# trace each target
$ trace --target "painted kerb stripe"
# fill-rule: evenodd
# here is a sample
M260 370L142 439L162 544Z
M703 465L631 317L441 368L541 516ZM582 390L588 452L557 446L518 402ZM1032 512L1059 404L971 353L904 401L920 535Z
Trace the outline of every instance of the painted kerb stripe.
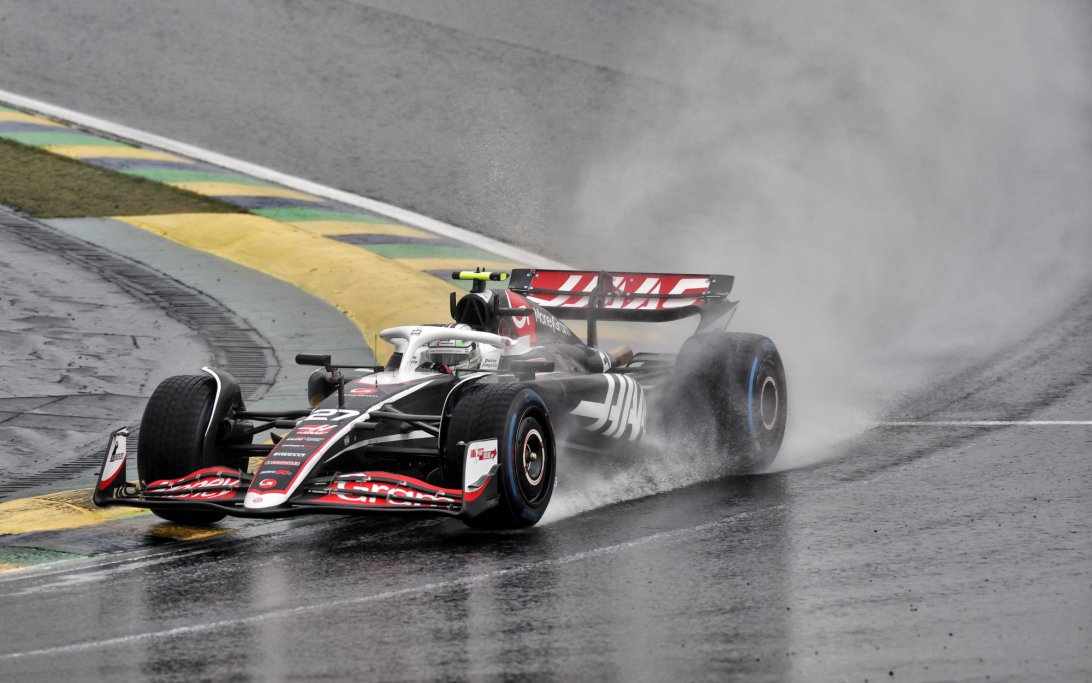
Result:
M195 159L290 188L369 211L449 238L469 243L517 263L535 264L547 268L570 268L566 264L548 259L523 249L387 203L320 184L196 146L163 137L4 90L0 90L0 99L17 106L71 122L77 125Z

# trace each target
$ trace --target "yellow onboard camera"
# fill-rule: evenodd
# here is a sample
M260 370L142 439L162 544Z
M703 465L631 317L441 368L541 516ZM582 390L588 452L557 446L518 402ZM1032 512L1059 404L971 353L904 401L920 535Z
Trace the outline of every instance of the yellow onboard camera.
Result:
M477 293L485 291L487 281L504 281L508 279L508 272L497 272L485 271L478 267L475 271L462 271L452 272L451 276L453 280L464 280L473 281L471 292Z

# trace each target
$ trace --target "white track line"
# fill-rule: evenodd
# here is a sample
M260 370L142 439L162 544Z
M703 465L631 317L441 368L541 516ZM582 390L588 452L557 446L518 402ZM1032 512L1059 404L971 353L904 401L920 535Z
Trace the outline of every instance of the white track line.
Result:
M468 243L506 259L538 267L564 269L570 266L517 247L384 202L330 187L202 148L136 129L4 90L0 90L0 101L75 124L79 126L171 152L303 192L366 210L456 240Z
M346 598L288 608L277 609L246 617L194 624L161 630L13 653L0 654L0 661L90 651L145 641L248 625L270 620L281 619L368 603L381 602L416 594L445 590L477 584L511 575L524 573L548 567L560 566L610 555L623 551L661 541L671 541L729 525L753 517L782 510L785 506L777 505L752 512L746 512L691 527L656 533L630 541L584 551L553 559L542 560L488 572L445 581L433 582L352 598Z
M955 426L959 427L1012 426L1092 426L1092 420L954 420L947 421L887 421L875 423L879 426Z

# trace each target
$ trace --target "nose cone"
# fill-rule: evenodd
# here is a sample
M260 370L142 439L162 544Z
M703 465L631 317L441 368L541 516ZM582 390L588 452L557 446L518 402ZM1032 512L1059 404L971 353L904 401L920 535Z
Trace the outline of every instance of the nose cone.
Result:
M274 507L282 504L288 499L288 495L284 493L265 493L250 491L246 495L244 501L244 508L251 509L262 509Z

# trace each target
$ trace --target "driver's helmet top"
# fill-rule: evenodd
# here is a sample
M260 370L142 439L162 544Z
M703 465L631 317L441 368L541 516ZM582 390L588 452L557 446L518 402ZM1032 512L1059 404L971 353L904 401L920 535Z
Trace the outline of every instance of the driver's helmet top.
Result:
M443 366L450 372L457 370L474 370L479 368L482 360L480 350L475 342L460 340L439 340L428 343L423 360L429 363ZM470 331L474 330L470 325L457 323L448 325L448 327L460 330Z

